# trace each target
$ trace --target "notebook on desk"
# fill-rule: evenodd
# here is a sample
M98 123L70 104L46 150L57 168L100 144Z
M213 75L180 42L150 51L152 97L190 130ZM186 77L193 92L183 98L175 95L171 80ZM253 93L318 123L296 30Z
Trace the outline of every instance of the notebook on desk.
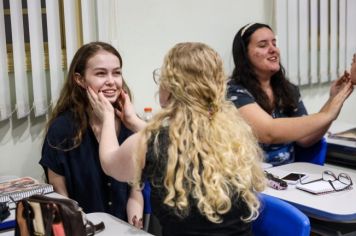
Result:
M4 182L0 182L0 202L18 201L24 198L31 196L35 194L44 194L48 193L53 192L53 186L49 184L44 183L40 183L36 180L30 177L21 177L23 178L19 178L8 180Z
M332 133L330 131L329 135L329 138L335 139L339 139L344 140L356 142L356 128L352 128L344 131Z
M300 183L296 185L296 188L307 192L310 193L318 195L320 194L324 194L328 193L335 192L335 189L340 190L344 189L346 185L338 181L334 181L333 184L335 188L336 189L333 188L329 182L325 181L316 181L318 182L314 182L305 184L300 184ZM350 186L349 188L345 189L345 191L346 191L353 188Z

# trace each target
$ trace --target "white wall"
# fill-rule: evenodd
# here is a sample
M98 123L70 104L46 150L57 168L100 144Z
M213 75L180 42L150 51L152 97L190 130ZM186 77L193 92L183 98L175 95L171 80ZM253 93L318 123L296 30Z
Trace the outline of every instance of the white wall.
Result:
M118 48L123 57L123 69L124 75L130 87L134 92L135 103L138 111L143 111L144 106L151 106L156 110L159 108L158 99L154 99L157 88L152 79L152 71L161 66L165 53L178 42L189 41L198 41L206 43L218 51L225 61L225 68L229 75L233 64L231 52L233 38L240 27L252 21L263 22L270 22L272 9L272 0L252 0L248 1L242 0L170 0L166 1L160 0L152 0L148 1L142 0L119 0L117 17L118 17L117 29L118 33Z
M137 112L141 112L145 106L152 106L156 111L159 107L154 95L157 89L152 79L152 71L156 68L161 66L164 54L177 42L186 41L200 41L208 44L217 50L224 59L226 72L230 75L232 68L231 48L234 35L241 26L253 21L271 23L272 0L184 0L117 0L112 6L117 8L117 27L114 31L117 35L111 36L117 44L119 50L123 57L123 67L124 75L134 95L134 100ZM42 178L42 170L38 163L40 157L44 126L46 117L35 118L31 117L27 119L17 120L14 115L11 121L0 122L0 175L14 175L23 176L28 175L37 178ZM304 100L310 112L316 112L326 100L328 92L326 88L322 88L303 90ZM356 122L356 117L351 108L351 103L355 101L355 96L350 98L340 116L341 120Z

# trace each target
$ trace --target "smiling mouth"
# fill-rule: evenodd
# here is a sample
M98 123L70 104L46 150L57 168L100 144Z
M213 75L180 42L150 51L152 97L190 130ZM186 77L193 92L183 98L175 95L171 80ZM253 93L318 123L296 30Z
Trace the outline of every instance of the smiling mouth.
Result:
M115 96L117 93L117 91L115 90L109 89L111 90L102 90L102 93L105 95L103 96L110 97Z
M269 57L268 60L273 62L277 62L278 61L278 57L276 56L272 56L274 57Z

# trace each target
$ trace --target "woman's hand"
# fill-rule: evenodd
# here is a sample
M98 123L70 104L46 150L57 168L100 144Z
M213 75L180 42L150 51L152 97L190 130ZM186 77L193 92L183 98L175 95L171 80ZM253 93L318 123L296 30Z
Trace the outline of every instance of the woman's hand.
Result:
M131 130L135 132L139 131L140 130L144 127L146 123L138 117L135 111L133 104L132 104L128 95L124 90L122 90L119 96L117 103L118 107L117 110L115 107L115 112L116 114L124 124L127 127Z
M342 88L346 85L349 80L350 82L350 75L346 70L343 75L338 79L334 81L331 85L330 90L330 97L332 98L341 91Z
M142 218L138 219L136 215L135 215L129 223L139 229L143 229L143 220Z
M129 95L123 90L121 90L121 92L117 101L118 108L116 109L115 110L116 115L120 118L120 120L124 122L125 125L130 123L136 117L137 117L133 104L131 103Z
M114 117L114 109L112 105L108 100L103 94L100 90L97 95L92 88L88 87L87 90L88 98L94 113L102 122L106 119L109 118L109 119Z
M344 84L340 87L338 92L332 97L331 97L323 109L323 112L325 112L329 114L331 119L334 120L336 119L342 107L344 102L349 96L352 92L353 91L353 87L351 82L349 78L346 83L345 81Z

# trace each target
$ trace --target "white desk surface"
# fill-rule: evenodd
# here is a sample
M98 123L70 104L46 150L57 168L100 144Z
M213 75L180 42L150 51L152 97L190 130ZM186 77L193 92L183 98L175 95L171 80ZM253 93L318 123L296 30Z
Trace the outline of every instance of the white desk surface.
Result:
M99 223L99 222L103 221L105 225L105 230L102 231L94 235L103 236L107 236L126 235L145 236L150 235L152 235L142 230L136 228L126 222L119 219L109 214L100 212L96 212L98 213L93 213L87 214L87 218L95 224Z
M349 174L354 184L351 190L329 193L321 195L315 195L296 189L294 185L289 185L286 190L277 190L267 187L263 193L269 195L279 198L288 202L295 206L307 215L319 219L326 221L352 223L356 223L356 171L341 167L330 165L321 166L309 163L301 162L297 162L267 169L268 172L281 177L291 172L305 173L309 176L310 180L320 178L323 171L326 170L331 170L337 175L342 172Z

